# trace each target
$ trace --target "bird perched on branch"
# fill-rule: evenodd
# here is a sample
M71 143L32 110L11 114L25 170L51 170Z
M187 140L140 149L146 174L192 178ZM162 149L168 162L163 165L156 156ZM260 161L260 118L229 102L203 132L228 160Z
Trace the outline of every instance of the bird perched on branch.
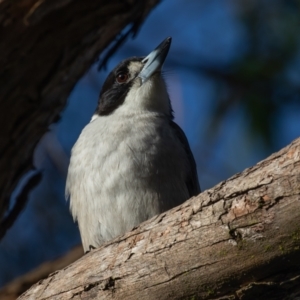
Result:
M105 82L100 93L98 106L89 124L84 128L72 150L66 186L66 195L70 197L70 206L73 217L78 221L83 247L86 251L130 230L135 226L153 216L175 207L191 197L200 193L200 189L195 162L185 134L177 124L173 122L173 113L165 82L161 74L161 70L171 44L170 36L146 57L134 57L124 60L110 73Z

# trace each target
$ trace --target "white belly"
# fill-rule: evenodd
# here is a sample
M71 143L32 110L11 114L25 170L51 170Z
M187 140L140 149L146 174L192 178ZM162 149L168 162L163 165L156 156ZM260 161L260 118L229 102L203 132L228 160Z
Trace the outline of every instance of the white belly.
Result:
M78 222L84 249L88 251L89 245L98 246L104 242L124 233L149 218L179 204L188 199L188 192L185 184L185 180L188 169L188 162L186 154L169 125L167 119L150 113L121 119L113 115L105 117L99 117L85 127L73 148L69 170L66 189L70 195L71 209L73 216Z

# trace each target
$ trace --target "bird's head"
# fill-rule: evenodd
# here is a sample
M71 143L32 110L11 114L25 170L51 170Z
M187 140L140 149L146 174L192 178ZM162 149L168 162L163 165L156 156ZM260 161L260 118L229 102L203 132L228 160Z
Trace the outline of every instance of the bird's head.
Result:
M166 85L161 73L162 67L168 53L171 43L171 38L168 37L146 57L134 57L124 60L115 67L108 76L101 90L96 115L105 116L116 113L119 114L126 114L152 112L162 113L172 118L172 111Z

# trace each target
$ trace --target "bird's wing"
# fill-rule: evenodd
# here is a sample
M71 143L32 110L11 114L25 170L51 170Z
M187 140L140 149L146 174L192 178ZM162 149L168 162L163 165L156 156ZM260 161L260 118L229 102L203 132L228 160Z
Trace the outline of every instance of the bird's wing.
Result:
M176 135L180 141L183 145L188 157L189 163L191 167L191 171L186 180L186 185L188 189L189 195L190 197L198 195L201 191L198 179L197 170L195 160L191 150L187 139L183 130L174 122L172 120L170 124Z

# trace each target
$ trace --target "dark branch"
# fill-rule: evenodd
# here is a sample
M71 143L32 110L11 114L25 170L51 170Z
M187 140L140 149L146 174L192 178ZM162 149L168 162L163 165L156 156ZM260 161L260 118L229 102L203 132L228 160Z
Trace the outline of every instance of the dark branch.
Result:
M13 208L4 219L1 223L0 226L0 240L3 238L9 228L13 225L15 221L18 217L21 212L24 208L28 200L29 194L40 182L42 178L42 176L41 172L37 171L37 172L33 174L31 178L28 181L23 188L21 192L16 198L16 202Z

